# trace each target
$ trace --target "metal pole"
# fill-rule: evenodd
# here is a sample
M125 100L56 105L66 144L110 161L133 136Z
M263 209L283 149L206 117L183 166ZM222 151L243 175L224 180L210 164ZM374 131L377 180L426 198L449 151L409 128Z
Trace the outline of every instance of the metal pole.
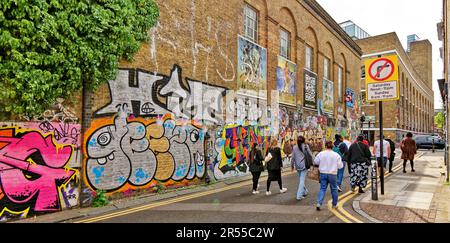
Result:
M379 111L380 129L380 158L381 162L380 171L380 177L381 191L381 195L384 195L384 151L383 144L384 140L383 133L383 105L381 100L379 103Z

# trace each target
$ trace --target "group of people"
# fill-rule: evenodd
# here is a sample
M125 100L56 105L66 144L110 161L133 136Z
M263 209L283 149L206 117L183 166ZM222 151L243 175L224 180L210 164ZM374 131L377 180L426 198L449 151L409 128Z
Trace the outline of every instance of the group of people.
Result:
M342 185L346 166L350 175L350 185L353 192L363 193L368 184L369 174L369 168L372 164L372 157L376 158L378 167L386 167L389 160L389 173L393 172L392 170L396 147L394 142L389 138L376 141L371 152L369 142L361 135L357 137L356 141L351 142L349 136L344 137L340 135L335 135L335 142L327 141L324 149L318 153L314 153L311 147L303 136L299 136L297 141L290 140L284 147L283 150L290 162L292 171L297 171L299 178L299 183L296 198L300 201L306 198L309 193L305 183L308 173L312 167L317 167L320 173L319 179L320 185L320 190L317 197L317 204L316 209L320 211L324 201L325 195L329 185L331 189L332 201L333 208L337 207L339 192L343 192ZM263 155L257 144L253 144L250 154L249 166L253 177L253 194L259 194L258 187L258 182L261 174L266 168L268 172L266 195L271 195L270 187L272 181L277 181L281 193L287 192L287 188L283 188L281 171L283 166L281 150L278 146L278 142L275 138L271 143L270 147L264 156ZM402 152L403 166L403 172L406 173L406 166L408 159L411 164L411 171L415 173L414 166L414 158L417 151L416 145L412 133L408 133L405 139L401 141L400 146ZM383 144L383 151L381 151L381 141Z

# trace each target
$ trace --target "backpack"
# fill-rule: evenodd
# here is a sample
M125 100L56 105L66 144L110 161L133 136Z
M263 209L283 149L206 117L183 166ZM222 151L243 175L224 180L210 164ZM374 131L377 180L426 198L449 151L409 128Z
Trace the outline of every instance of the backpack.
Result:
M313 159L311 155L308 151L309 148L308 145L305 145L306 150L304 153L303 148L303 146L298 147L303 154L305 159L305 168L308 170L312 167L313 163Z
M339 155L342 159L344 156L345 155L341 152L339 147L344 143L340 143L338 146L334 146L333 151L339 154Z

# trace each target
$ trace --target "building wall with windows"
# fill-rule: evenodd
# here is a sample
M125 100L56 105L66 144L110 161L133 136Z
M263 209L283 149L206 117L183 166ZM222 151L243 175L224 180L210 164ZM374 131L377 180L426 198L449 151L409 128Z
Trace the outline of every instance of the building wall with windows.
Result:
M359 77L361 49L314 0L297 1L293 0L279 1L260 0L232 1L157 0L160 11L160 18L156 27L149 31L150 38L148 43L144 43L132 62L121 61L118 78L107 83L94 95L92 110L94 115L87 133L84 148L85 191L105 190L109 195L123 196L151 190L160 183L171 188L201 182L206 178L219 180L247 174L250 146L257 142L265 150L271 140L278 139L281 147L286 139L303 135L310 139L332 140L336 133L357 135L358 105L346 107L345 92L350 88L358 98L360 87ZM324 60L328 60L327 91L323 89L324 79ZM309 68L308 87L304 84L305 66ZM304 106L305 91L313 101L309 100L309 108ZM111 166L109 159L124 161ZM121 153L113 158L109 152L115 150ZM320 107L326 96L328 107ZM120 173L131 176L121 178ZM116 132L109 137L110 130Z
M434 93L432 89L432 72L431 43L427 40L419 41L411 43L411 52L407 54L401 44L395 32L377 36L357 41L358 45L363 49L363 66L365 58L397 54L399 57L399 74L401 99L398 101L383 102L383 125L386 136L390 136L399 142L407 132L412 132L415 134L431 134L433 126L434 104ZM365 103L362 107L362 111L372 120L371 127L366 124L364 129L372 141L377 136L379 129L379 105L374 103L370 104ZM363 74L361 86L365 89L365 79Z

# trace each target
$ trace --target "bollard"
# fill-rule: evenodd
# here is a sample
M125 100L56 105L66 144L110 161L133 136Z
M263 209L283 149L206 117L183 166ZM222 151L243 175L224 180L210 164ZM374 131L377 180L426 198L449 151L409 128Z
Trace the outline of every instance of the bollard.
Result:
M372 181L371 185L372 195L372 200L376 201L378 200L377 175L377 163L376 159L372 158L371 164L372 168Z

